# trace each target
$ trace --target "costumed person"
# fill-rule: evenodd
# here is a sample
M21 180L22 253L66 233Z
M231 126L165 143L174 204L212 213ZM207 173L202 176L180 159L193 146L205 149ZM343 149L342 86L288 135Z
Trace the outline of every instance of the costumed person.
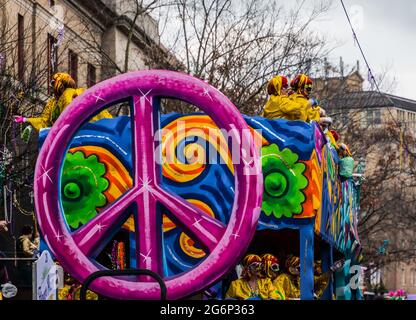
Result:
M354 170L354 160L350 151L347 145L343 143L342 142L339 146L338 153L340 158L341 158L339 162L339 174L341 177L341 181L345 181L344 180L352 177Z
M283 118L289 120L301 120L306 121L306 115L305 110L303 105L296 102L288 97L287 93L288 85L288 79L284 76L277 76L269 81L267 88L267 92L270 97L265 106L263 111L262 116L266 118L271 119Z
M322 270L322 264L320 260L316 260L318 261L314 261L314 293L319 300L328 286L330 280L331 272L332 271L330 271L323 273Z
M327 116L326 111L322 108L320 108L319 113L319 117L320 115L319 121L320 127L321 127L323 132L326 133L328 132L333 122L331 117Z
M285 300L285 294L284 290L276 280L279 274L279 269L280 269L278 260L274 255L270 254L264 254L260 257L262 258L263 269L263 273L264 277L271 279L272 282L276 289L276 292L280 295L281 299L281 300Z
M28 225L24 225L22 229L21 234L18 240L17 249L17 256L20 258L35 258L36 254L39 250L40 242L40 238L38 233L34 233L32 226ZM32 261L28 260L18 261L18 267L20 274L21 278L25 286L30 286L32 281Z
M344 267L345 259L341 259L334 262L324 274L322 268L322 264L320 260L314 261L314 290L315 298L320 299L330 283L332 274ZM335 299L335 295L332 293L332 299Z
M282 288L285 294L285 298L288 300L293 299L300 299L300 258L296 256L290 255L286 258L285 266L286 272L279 275L274 281L280 288Z
M58 300L80 300L80 296L81 284L79 283L73 278L68 274L66 274L65 279L65 283L64 287L58 290ZM88 290L87 289L86 296L86 300L98 300L98 295L92 291Z
M309 122L311 121L315 121L319 122L320 118L320 110L319 103L315 98L310 98L310 94L312 90L313 86L313 82L311 78L304 74L299 74L291 81L290 85L293 93L288 97L295 102L302 105L305 115L305 117L301 120Z
M319 123L321 127L327 138L327 139L334 148L338 149L337 143L335 137L333 136L331 128L333 121L331 117L327 116L325 110L321 108L320 111L320 118Z
M68 73L55 73L52 78L51 84L53 88L54 97L48 101L40 116L32 118L26 118L22 116L15 116L15 122L20 123L29 123L31 126L26 127L22 134L22 138L26 141L29 139L32 127L39 132L43 128L51 127L53 125L64 110L76 97L82 94L86 90L83 88L77 88L74 80ZM112 116L106 109L91 119L91 121L96 121L105 118L112 118Z
M337 151L339 150L339 146L338 143L340 139L340 135L339 134L336 130L332 129L329 130L329 131L334 140L335 141L331 142L332 145L332 142L334 147Z
M249 254L243 259L242 264L243 269L241 279L233 280L226 294L226 299L251 300L266 300L270 299L279 300L281 299L280 295L276 292L277 290L270 279L262 277L262 261L259 255Z

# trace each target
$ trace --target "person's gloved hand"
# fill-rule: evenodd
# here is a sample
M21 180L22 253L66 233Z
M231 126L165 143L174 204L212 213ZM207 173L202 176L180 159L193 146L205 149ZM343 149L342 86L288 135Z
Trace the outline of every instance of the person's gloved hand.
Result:
M317 99L313 98L312 98L308 100L310 101L308 102L312 105L310 106L316 107L314 106L319 106L319 101Z
M17 123L22 123L27 122L27 119L25 117L17 115L14 116L14 121Z
M22 140L26 142L27 143L29 142L31 135L31 134L33 130L32 125L31 127L30 125L26 127L23 131L21 136Z
M336 261L330 268L330 269L333 273L334 272L342 268L343 268L343 267L345 263L345 259L343 259Z

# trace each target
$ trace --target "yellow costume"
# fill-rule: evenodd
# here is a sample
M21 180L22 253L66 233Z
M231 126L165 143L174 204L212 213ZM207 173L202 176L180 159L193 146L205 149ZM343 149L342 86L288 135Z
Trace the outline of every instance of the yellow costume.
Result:
M320 107L318 106L313 107L309 101L309 97L311 90L312 92L313 83L312 79L307 76L303 74L299 74L296 78L292 80L291 84L292 94L288 97L296 103L301 105L306 115L305 121L309 122L311 121L315 121L319 122L320 118Z
M285 77L280 76L276 76L269 82L268 87L268 93L270 97L265 106L263 111L262 116L269 119L283 118L289 120L299 120L306 121L307 117L306 113L306 109L300 104L291 99L286 95L282 93L282 88L285 88L285 82L287 87L287 81Z
M302 94L298 93L293 93L289 98L295 103L302 106L303 113L303 117L301 120L309 122L312 121L317 121L317 123L320 119L320 106L312 107L308 99Z
M300 297L300 288L299 277L293 277L285 273L281 273L276 279L274 279L273 283L276 287L280 287L285 293L286 300L287 299L299 299Z
M321 297L328 286L330 278L330 273L327 272L318 276L314 276L314 292L317 296L319 298Z
M289 256L286 260L286 269L289 273L281 273L273 282L275 285L280 287L285 293L286 299L300 299L300 277L299 273L300 261L299 257L293 256Z
M86 90L82 88L76 88L75 82L68 74L62 73L58 73L53 76L54 92L55 97L49 100L39 117L27 118L27 122L38 131L43 128L51 127L65 109L74 99ZM106 109L91 119L91 121L96 121L105 118L112 118L111 114Z
M317 296L319 298L322 296L328 285L330 280L330 272L325 272L327 273L322 274L321 261L315 261L314 272L314 292Z
M239 300L254 299L261 299L266 300L268 299L281 300L282 298L270 279L262 277L262 259L258 255L252 254L248 254L242 261L243 270L241 275L241 279L236 280L232 282L226 293L226 298L239 299ZM255 280L257 287L252 288L250 284L250 280Z
M329 140L331 145L338 151L339 148L335 138L334 137L331 131L328 130L326 133L326 137L327 136Z
M264 277L271 279L271 280L273 284L276 289L276 293L280 296L281 300L285 300L286 299L285 292L283 288L279 283L275 281L278 274L279 268L279 262L277 258L273 255L271 254L263 254L262 256L263 272Z
M80 300L80 293L81 285L73 286L75 285L65 285L63 288L58 290L58 300ZM98 300L98 295L95 293L89 290L87 290L86 297L87 300Z
M239 279L232 282L226 294L226 298L232 298L241 300L245 300L249 298L259 297L264 300L270 299L279 300L283 300L281 295L276 291L278 291L269 278L259 278L257 281L258 288L258 292L253 292L252 288L250 287L249 282L243 279Z

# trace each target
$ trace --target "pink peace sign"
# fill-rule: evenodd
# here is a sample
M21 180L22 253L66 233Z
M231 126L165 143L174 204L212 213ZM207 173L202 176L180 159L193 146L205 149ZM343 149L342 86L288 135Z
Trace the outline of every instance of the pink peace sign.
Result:
M81 283L92 273L104 269L94 259L114 233L119 229L133 211L136 227L136 251L137 267L158 273L165 280L168 299L179 299L205 289L217 281L235 265L244 253L254 234L260 212L263 186L259 157L247 125L235 106L220 92L205 82L185 74L169 71L154 70L128 73L101 82L77 98L61 115L50 131L39 154L35 172L35 201L37 218L44 237L52 252L66 270ZM159 126L159 97L168 97L182 100L198 107L211 117L218 127L228 131L233 129L240 133L238 150L241 158L247 153L253 155L255 160L250 163L251 171L258 174L249 174L244 161L235 165L235 198L229 221L226 225L203 212L195 206L165 189L161 183L161 171L157 157L157 140L155 135ZM62 163L72 138L81 125L102 109L127 98L132 102L133 165L134 183L132 188L90 221L72 233L67 227L60 203L60 180ZM161 213L157 210L158 204L162 204L172 213L175 223L202 246L207 252L207 258L190 270L174 277L165 277L163 273L163 254ZM158 283L148 277L125 279L106 277L93 281L91 289L105 296L120 299L160 299L160 290ZM249 145L249 150L242 150Z

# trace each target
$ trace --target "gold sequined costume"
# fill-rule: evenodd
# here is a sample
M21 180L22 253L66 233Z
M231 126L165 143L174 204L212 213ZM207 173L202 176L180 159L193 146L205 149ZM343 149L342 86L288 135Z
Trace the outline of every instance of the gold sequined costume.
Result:
M268 93L270 97L265 106L263 111L262 116L266 118L271 119L283 118L289 120L301 120L306 121L307 117L306 110L303 105L296 102L292 99L290 99L287 95L282 93L282 89L287 88L287 81L286 77L281 76L277 76L269 81L267 89Z
M280 296L281 300L285 300L286 299L285 292L282 286L277 281L273 281L277 278L279 269L279 262L277 258L273 255L271 254L264 254L260 257L262 258L263 270L263 276L270 279L276 289L276 293Z
M86 90L82 88L76 88L75 82L68 73L56 73L53 77L54 93L55 97L49 100L39 117L27 118L27 122L38 131L43 128L51 127L65 109L74 99ZM111 114L106 109L91 119L91 121L96 121L105 118L112 118Z
M232 282L226 294L226 298L232 298L242 300L244 300L258 296L259 297L264 300L271 299L278 300L282 300L281 295L277 291L271 280L268 278L259 278L257 281L258 289L258 293L250 287L249 282L243 279L239 279Z
M242 300L250 299L260 299L265 300L270 299L281 300L281 296L277 292L277 290L270 279L261 277L262 263L262 259L258 255L250 254L244 258L242 263L243 269L241 276L241 279L235 280L232 282L226 293L226 298ZM254 278L257 288L253 288L250 283Z
M311 121L315 121L319 122L320 118L320 106L312 106L309 100L309 95L312 89L313 83L312 79L302 73L294 78L291 83L291 88L293 92L289 97L294 102L301 105L304 112L306 116L302 120L309 122Z
M281 287L285 293L286 299L300 299L300 278L299 273L300 261L299 257L293 256L289 256L286 260L285 266L288 273L282 273L272 282L277 286Z

